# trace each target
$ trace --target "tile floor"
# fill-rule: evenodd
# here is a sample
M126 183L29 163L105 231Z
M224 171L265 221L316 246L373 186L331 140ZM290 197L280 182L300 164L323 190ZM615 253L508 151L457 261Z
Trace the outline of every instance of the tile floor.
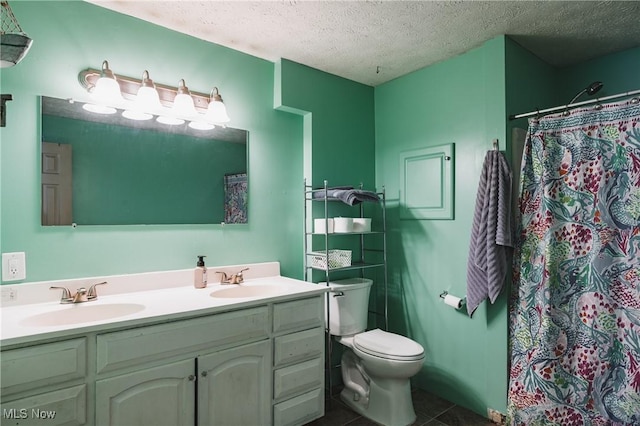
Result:
M414 407L417 417L412 426L497 426L487 419L471 411L427 392L420 390L414 390L412 394ZM337 393L332 401L326 401L325 408L325 416L310 423L306 426L373 426L377 424L357 414L341 402Z

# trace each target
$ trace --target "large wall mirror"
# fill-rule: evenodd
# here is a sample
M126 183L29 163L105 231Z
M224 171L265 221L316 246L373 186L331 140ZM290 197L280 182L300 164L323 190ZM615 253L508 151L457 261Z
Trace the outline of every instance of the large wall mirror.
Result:
M187 124L171 126L151 120L137 121L124 118L120 113L107 115L92 113L84 110L81 103L42 96L42 225L202 224L247 222L247 187L248 183L247 156L248 131L239 129L217 127L211 130L192 130Z

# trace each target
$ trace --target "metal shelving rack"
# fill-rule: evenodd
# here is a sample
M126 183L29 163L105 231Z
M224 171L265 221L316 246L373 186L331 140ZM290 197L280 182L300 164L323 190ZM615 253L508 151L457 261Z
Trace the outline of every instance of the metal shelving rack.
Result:
M386 196L384 186L381 192L375 192L380 199L379 204L381 211L381 230L372 230L368 232L330 233L326 232L319 234L313 232L313 222L312 203L324 203L323 216L316 218L325 220L325 230L328 230L329 210L329 203L342 202L328 197L329 185L325 179L323 188L315 189L304 180L305 201L304 216L305 227L304 250L305 281L313 281L313 270L323 271L326 285L329 286L331 274L342 271L359 271L362 278L365 269L374 268L383 268L384 312L384 330L388 332L388 294L386 228ZM329 240L335 238L347 238L351 236L359 236L360 259L345 267L329 268ZM328 325L330 317L329 306L330 293L326 293L326 322L325 326L327 354L326 359L327 379L329 394L332 398L332 377L331 379L332 340ZM324 269L311 266L308 258L318 252L323 252L327 260L327 265ZM369 248L365 246L365 236L378 234L382 237L382 248ZM365 258L365 252L376 252L382 254L382 262L367 262ZM313 237L319 235L324 236L324 250L313 250ZM359 217L364 217L364 203L360 203L358 207L352 207L359 209ZM314 193L325 192L321 198L314 198Z

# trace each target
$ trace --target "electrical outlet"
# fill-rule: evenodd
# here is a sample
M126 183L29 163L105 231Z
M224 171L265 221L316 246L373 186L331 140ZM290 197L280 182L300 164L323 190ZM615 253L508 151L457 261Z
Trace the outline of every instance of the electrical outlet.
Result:
M13 281L24 280L26 277L26 261L24 252L16 252L12 253L2 253L2 281Z
M13 287L8 287L4 286L0 288L1 296L1 301L4 305L4 303L13 302L17 300L17 290Z

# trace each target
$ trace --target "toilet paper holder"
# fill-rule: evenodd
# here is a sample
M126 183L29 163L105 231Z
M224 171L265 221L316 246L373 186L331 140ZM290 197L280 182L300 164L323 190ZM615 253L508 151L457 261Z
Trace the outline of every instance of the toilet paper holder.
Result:
M443 299L448 295L449 295L448 291L445 290L438 296ZM466 297L464 297L460 299L465 300L466 300Z
M453 306L457 309L459 309L466 304L466 296L461 298L451 295L445 289L439 296L441 299L445 300L445 303L449 304L447 300L446 302L447 296L452 296L452 299L458 299L454 301L458 302L457 303L457 306Z

